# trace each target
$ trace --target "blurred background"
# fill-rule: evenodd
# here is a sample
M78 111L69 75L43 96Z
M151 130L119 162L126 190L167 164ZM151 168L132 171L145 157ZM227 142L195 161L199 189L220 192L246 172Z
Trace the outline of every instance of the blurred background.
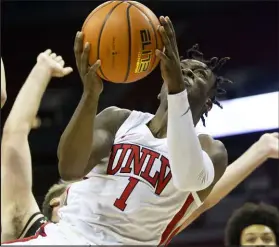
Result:
M278 128L278 96L279 84L278 67L279 44L278 35L278 1L233 2L225 1L158 1L142 1L158 15L168 15L174 23L181 56L186 54L186 50L198 42L206 57L219 56L231 56L231 60L224 68L222 72L224 76L229 78L235 83L226 87L228 93L221 98L228 110L220 111L220 115L231 118L227 123L218 119L216 114L209 115L208 122L210 131L226 145L231 163L265 132ZM33 162L34 193L40 205L45 193L51 185L59 180L57 169L57 157L56 152L60 137L77 105L82 92L82 86L75 65L73 46L75 34L81 27L86 17L102 1L1 1L1 56L5 64L8 100L1 114L1 121L3 125L18 92L29 72L35 63L37 55L48 48L62 55L67 64L75 69L73 74L62 80L53 80L46 93L39 112L41 127L31 132L30 139ZM225 223L235 208L241 207L245 201L258 202L262 201L279 206L279 161L270 160L264 164L218 205L205 214L191 226L172 241L178 243L197 245L222 244ZM161 86L160 72L158 69L143 80L129 85L117 85L106 82L99 106L99 110L112 105L154 113L158 105L157 95ZM267 94L272 92L275 100L262 102L263 97L256 97L252 106L244 97ZM242 107L234 108L230 113L229 103L240 99ZM250 126L233 132L234 125L249 122ZM223 132L215 132L220 122L230 128ZM274 121L266 127L257 127L260 122L266 123ZM236 115L241 112L241 116Z

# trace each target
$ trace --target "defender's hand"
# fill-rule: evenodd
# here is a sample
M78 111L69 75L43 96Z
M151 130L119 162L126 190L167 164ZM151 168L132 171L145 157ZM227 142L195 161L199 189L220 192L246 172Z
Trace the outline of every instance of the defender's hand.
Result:
M176 41L175 32L172 24L169 17L162 17L161 15L160 20L161 26L157 27L162 38L163 43L165 47L164 53L160 50L156 50L156 55L160 58L161 62L160 63L161 73L164 80L167 84L169 93L173 93L174 94L183 91L186 87L183 79L180 62L180 58Z
M84 36L82 32L77 32L75 40L74 49L76 61L76 64L81 78L83 83L85 92L89 92L94 94L98 97L100 95L103 89L103 83L100 77L96 73L99 68L101 64L101 60L97 60L96 63L91 66L89 66L89 64L90 44L86 43L84 48L83 49L83 44Z
M267 133L261 136L261 137L258 142L258 144L260 148L261 152L262 150L268 159L269 158L279 159L279 133L277 132L273 133Z
M39 55L37 58L37 64L45 67L50 70L51 76L54 77L63 77L71 73L74 70L70 67L66 67L64 68L65 63L62 57L61 56L57 56L54 52L53 54L50 49L49 49L44 52L40 54Z

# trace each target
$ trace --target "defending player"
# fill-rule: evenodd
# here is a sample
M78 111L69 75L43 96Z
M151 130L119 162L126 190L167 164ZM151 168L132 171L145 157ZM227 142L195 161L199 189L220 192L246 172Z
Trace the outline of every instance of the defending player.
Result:
M37 59L37 62L20 91L5 124L3 131L1 150L1 241L18 238L22 236L28 236L28 231L32 231L46 221L44 217L41 213L32 193L32 173L31 160L28 139L28 135L33 125L33 120L35 119L40 103L42 97L48 84L52 77L62 77L69 74L72 70L71 68L64 68L64 62L61 56L57 56L49 50L40 54ZM2 85L2 77L1 79L1 87Z

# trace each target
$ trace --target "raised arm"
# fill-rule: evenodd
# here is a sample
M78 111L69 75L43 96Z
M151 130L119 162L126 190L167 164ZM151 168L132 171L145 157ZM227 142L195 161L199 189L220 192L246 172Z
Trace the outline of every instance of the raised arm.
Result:
M236 187L243 181L256 169L262 164L269 158L279 159L279 133L273 133L271 134L265 134L255 143L242 155L238 159L228 166L224 174L220 180L216 184L206 199L204 203L207 210L215 205L226 196Z
M178 190L187 191L199 191L205 189L213 182L214 176L214 168L213 163L207 153L203 151L200 144L195 130L191 111L188 99L188 94L182 74L180 62L180 58L176 42L175 33L174 29L169 18L160 17L161 26L158 28L165 46L165 52L162 52L156 49L156 53L161 61L161 70L162 76L168 88L168 117L167 138L169 153L170 167L172 172L173 182ZM201 92L201 97L204 97L203 92Z
M265 134L255 143L242 155L238 159L228 166L224 174L221 178L215 185L204 202L187 220L180 229L179 233L180 232L189 225L195 220L203 213L211 208L217 204L242 182L256 169L261 165L269 158L279 159L279 133L273 133L271 134Z
M96 72L100 65L99 59L93 66L89 67L89 60L90 44L86 43L83 49L83 40L84 36L82 32L77 32L75 40L74 49L76 59L76 63L83 85L83 93L80 101L70 121L60 139L58 148L59 168L59 172L62 179L67 181L80 179L84 175L84 171L87 165L90 155L92 149L94 121L96 116L98 105L99 97L103 89L103 82L96 73Z
M59 167L59 172L62 179L66 181L77 180L82 179L101 159L109 154L112 146L115 134L119 126L123 123L130 113L130 111L120 109L116 107L111 107L106 109L96 116L98 105L100 95L103 89L103 82L96 73L99 67L101 62L97 61L93 66L88 67L89 59L90 46L87 42L83 50L83 34L79 31L76 36L74 48L77 66L83 83L83 93L80 101L69 123L61 137L58 149Z
M22 231L30 217L40 211L38 206L32 193L32 173L30 149L28 142L28 136L39 108L42 97L52 76L59 77L69 74L72 70L71 68L63 68L64 62L60 56L58 57L49 50L38 56L36 64L30 73L26 81L22 87L17 97L10 113L4 126L1 147L1 237L1 241L7 241L16 239L21 235ZM32 220L42 216L38 214Z

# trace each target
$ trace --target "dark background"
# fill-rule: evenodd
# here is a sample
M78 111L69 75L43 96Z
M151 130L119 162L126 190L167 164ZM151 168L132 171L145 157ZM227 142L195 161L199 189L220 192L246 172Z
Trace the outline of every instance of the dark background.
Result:
M74 67L74 73L62 80L55 79L51 84L43 100L39 115L42 120L42 127L30 134L30 141L33 161L34 181L34 192L40 204L49 186L58 181L56 150L60 136L77 104L82 92L82 86L75 65L73 50L73 43L76 32L80 29L87 15L98 5L103 2L95 1L1 1L1 55L5 64L7 83L8 102L1 113L3 124L9 112L17 93L35 62L38 54L48 48L62 55L67 64ZM233 80L234 84L227 87L228 94L221 99L230 99L270 92L278 91L279 87L278 66L278 1L238 2L220 1L216 2L208 1L142 1L158 15L168 15L174 23L181 55L186 55L186 50L196 43L200 44L201 49L207 57L216 56L231 56L231 61L223 68L223 75ZM198 243L202 244L217 243L222 243L223 231L226 221L236 207L240 206L247 201L263 201L279 206L279 186L278 182L279 172L277 161L268 161L224 200L174 240L183 243ZM158 69L142 81L128 85L117 85L106 82L99 106L101 111L105 107L113 105L155 113L158 103L156 97L162 84ZM229 160L233 161L260 137L262 133L252 133L220 139L225 143L229 154Z

